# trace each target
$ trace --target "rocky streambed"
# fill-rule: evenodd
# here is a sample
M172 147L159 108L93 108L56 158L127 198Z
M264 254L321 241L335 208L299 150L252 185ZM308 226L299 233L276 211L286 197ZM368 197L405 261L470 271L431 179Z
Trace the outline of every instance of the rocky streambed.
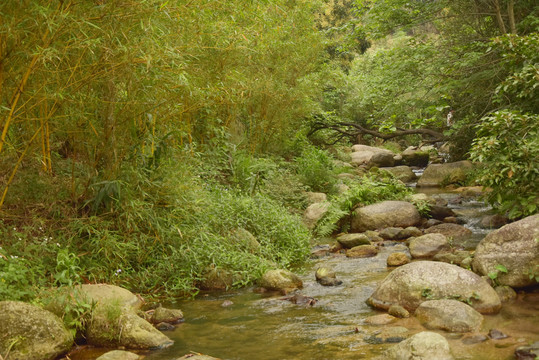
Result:
M487 285L487 280L450 262L462 262L488 232L477 225L489 209L473 198L461 199L457 193L437 194L445 199L457 217L466 221L465 228L470 231L457 245L450 243L449 253L457 257L438 256L437 261L432 261L432 253L428 258L414 259L410 264L397 267L388 267L388 260L401 253L409 260L414 249L409 240L383 240L376 243L377 253L351 257L348 249L329 249L335 245L334 239L313 248L313 261L306 267L295 271L303 282L303 287L285 296L276 292L259 293L250 288L230 293L202 293L194 300L174 302L165 306L180 309L186 314L184 322L164 332L175 344L165 349L141 353L146 359L173 360L190 353L201 353L224 359L369 359L410 358L412 349L416 352L414 359L516 359L516 350L539 341L539 292L531 288L514 292L507 288L499 288L497 292ZM422 283L417 293L399 291L382 293L380 287L401 272L411 274ZM315 271L322 268L332 271L341 283L323 287L315 278ZM70 354L70 359L94 359L108 349L94 348ZM399 288L406 288L414 279L401 276ZM392 303L400 303L405 307L399 311L388 309ZM498 282L506 274L500 273L493 281ZM534 355L522 355L521 359L532 359Z

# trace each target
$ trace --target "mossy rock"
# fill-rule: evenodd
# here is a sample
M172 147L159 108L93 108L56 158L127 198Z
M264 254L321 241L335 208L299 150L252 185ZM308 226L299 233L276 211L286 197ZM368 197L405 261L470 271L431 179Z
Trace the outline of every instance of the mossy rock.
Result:
M67 352L71 347L73 343L73 335L65 328L61 319L52 313L39 307L22 302L10 301L2 301L0 304L0 354L4 356L9 352L9 360L45 360L54 359L60 355Z

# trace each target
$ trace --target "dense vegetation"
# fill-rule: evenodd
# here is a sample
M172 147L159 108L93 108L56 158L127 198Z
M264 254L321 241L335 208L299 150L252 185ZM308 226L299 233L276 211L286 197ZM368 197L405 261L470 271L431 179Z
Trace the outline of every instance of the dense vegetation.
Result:
M37 287L101 281L122 284L133 290L167 296L196 293L211 274L227 274L233 287L254 282L267 268L293 266L307 259L311 235L298 218L306 204L304 190L335 192L337 169L329 152L312 144L334 143L338 134L328 129L311 132L314 120L329 125L354 123L386 134L397 129L427 128L444 134L453 143L452 158L464 158L472 148L472 158L485 164L482 182L494 189L489 200L515 218L538 212L538 35L539 13L533 1L460 1L414 2L398 0L361 1L327 0L137 1L131 0L82 2L46 0L1 1L0 7L0 298L32 299ZM333 197L332 210L314 235L329 235L353 201L366 202L407 192L396 184L367 179L353 185L351 194ZM444 125L448 109L455 109L455 123L450 129ZM413 135L404 144L421 142L421 135ZM255 236L259 246L253 246L244 230ZM345 136L340 145L349 145Z

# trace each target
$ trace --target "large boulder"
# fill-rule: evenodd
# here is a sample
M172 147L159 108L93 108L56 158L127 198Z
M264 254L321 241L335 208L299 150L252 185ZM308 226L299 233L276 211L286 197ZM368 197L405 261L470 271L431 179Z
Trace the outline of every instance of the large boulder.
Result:
M304 213L303 218L303 223L310 229L314 229L319 220L326 214L330 206L330 202L323 202L319 203L315 203L308 206Z
M441 234L447 237L447 238L451 238L454 242L458 243L462 240L469 238L473 233L471 230L461 225L452 223L444 223L436 225L430 227L423 232L426 234Z
M416 207L410 203L402 201L385 201L380 203L375 204L356 209L352 218L351 227L351 232L362 232L370 230L382 229L388 227L404 227L413 226L421 222L421 217Z
M442 234L435 234L428 234L414 238L410 242L409 246L411 254L413 258L427 258L432 257L441 251L449 248L449 244L446 237Z
M404 151L402 153L402 164L410 166L423 167L427 166L429 162L429 152L425 151L419 150L413 147L409 147Z
M418 178L409 166L402 165L404 166L387 167L380 169L386 171L393 175L393 176L399 180L400 180L405 183L409 183L413 182Z
M270 270L265 273L262 277L260 281L260 285L264 288L270 290L281 291L288 291L304 287L303 286L303 282L298 276L291 272L287 270L281 269L275 270Z
M355 145L352 147L351 160L351 164L358 166L364 165L382 167L393 166L394 162L393 158L395 154L388 150L364 145Z
M336 240L345 248L349 249L360 245L370 245L371 243L368 236L364 233L351 233L349 234L343 234L338 236Z
M507 285L513 287L522 287L538 283L531 274L536 274L539 270L539 214L527 217L519 221L506 225L501 228L490 233L479 243L476 250L473 263L473 269L480 274L486 275L493 272L497 272L497 282L502 285ZM499 265L503 266L507 269L507 273L496 270Z
M122 306L137 309L142 306L142 300L130 291L126 289L114 285L104 284L83 284L75 288L79 290L86 299L97 304L104 302L108 303L113 301Z
M114 302L98 304L92 313L92 317L86 331L86 338L88 343L92 345L107 347L123 347L129 349L158 349L168 347L172 345L173 341L159 331L148 322L140 317L131 309L124 307Z
M473 164L469 161L464 160L459 162L440 164L432 164L427 167L417 183L417 187L438 187L443 185L447 185L465 181L469 173L473 168Z
M450 350L449 342L441 335L433 332L420 332L394 346L387 350L381 359L388 360L453 360Z
M486 314L497 313L501 307L501 302L495 290L479 275L455 265L440 262L426 261L418 261L395 268L379 285L375 291L367 301L368 304L376 308L386 310L392 305L401 305L412 313L423 301L442 299L453 299L467 302L475 309L481 313Z
M21 302L11 301L2 301L0 304L0 355L5 356L9 353L9 359L18 360L51 360L68 351L71 347L73 343L73 335L65 328L61 319L53 313L36 306Z
M437 300L426 301L419 305L414 314L417 319L426 327L430 329L439 329L451 332L473 332L478 331L481 326L483 320L483 316L470 306L460 301L447 299Z

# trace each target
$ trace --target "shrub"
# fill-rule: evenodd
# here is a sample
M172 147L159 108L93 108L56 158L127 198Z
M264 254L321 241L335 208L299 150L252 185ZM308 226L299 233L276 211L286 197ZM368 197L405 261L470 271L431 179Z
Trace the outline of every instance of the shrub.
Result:
M296 158L297 172L302 182L312 191L316 191L328 193L332 192L336 183L336 179L333 170L332 157L325 151L312 146L307 146L299 157Z
M539 209L539 170L538 166L539 152L539 116L526 114L510 110L501 110L487 116L477 125L478 136L474 141L471 153L471 159L481 163L482 169L479 174L478 180L485 186L493 189L487 194L487 200L496 207L499 212L508 212L509 218L519 218L537 213Z

